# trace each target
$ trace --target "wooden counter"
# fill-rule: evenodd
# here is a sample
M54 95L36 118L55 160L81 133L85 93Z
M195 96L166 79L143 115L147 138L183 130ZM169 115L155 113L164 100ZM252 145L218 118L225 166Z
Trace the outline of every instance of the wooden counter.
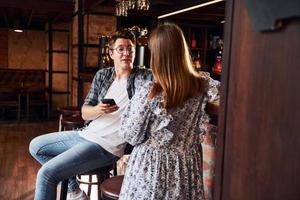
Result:
M206 110L209 115L211 119L211 122L212 124L217 126L218 125L218 121L219 105L220 103L218 99L217 101L208 103L206 107Z

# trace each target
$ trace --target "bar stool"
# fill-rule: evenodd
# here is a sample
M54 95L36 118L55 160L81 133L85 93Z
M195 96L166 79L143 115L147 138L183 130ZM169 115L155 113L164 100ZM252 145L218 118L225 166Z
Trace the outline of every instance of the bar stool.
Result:
M111 171L114 169L114 165L110 165L98 168L88 171L81 174L77 175L77 180L79 183L80 184L88 184L87 195L88 196L90 197L91 193L92 185L97 185L98 189L98 200L101 200L101 191L100 187L104 181L108 179L110 176L111 175L110 172ZM68 183L68 179L62 181L61 186L60 200L66 200L67 194ZM85 181L81 179L81 175L82 177L84 175L88 175L88 181ZM92 182L92 176L95 175L96 175L97 179L97 181Z
M124 176L125 175L117 175L117 169L115 168L114 176L105 180L101 185L100 189L101 191L101 200L115 200L119 198L119 196L123 180ZM124 156L129 156L131 153L133 149L133 146L129 144L127 144L124 151ZM128 164L126 164L125 169L127 165Z
M81 116L68 116L66 117L62 117L61 122L61 129L62 131L69 130L76 130L74 129L82 128L84 126L85 122L82 118Z
M100 187L103 182L111 176L111 173L110 173L114 168L114 164L113 164L106 166L94 169L95 170L90 170L81 174L77 175L77 180L79 184L85 184L88 186L87 191L87 196L91 197L91 190L93 185L97 185L98 199L100 200L101 198L101 191ZM82 179L82 176L87 176L88 174L88 180L86 181ZM97 180L95 181L92 180L93 175L96 175Z
M120 176L115 176L107 179L102 183L100 188L101 190L101 200L117 200L119 197L124 176L125 175L118 175Z
M59 122L59 126L58 131L62 131L63 130L61 124L62 118L65 117L73 116L73 117L77 116L81 116L81 108L78 106L67 106L59 108L58 107L59 114L60 112ZM77 127L75 128L79 128L81 127Z
M102 182L106 179L110 177L110 173L114 168L114 164L113 164L111 165L110 165L94 169L77 175L76 177L79 184L87 184L88 188L87 189L87 195L90 196L91 194L92 185L98 185L98 198L99 200L101 195L100 192L100 186ZM60 110L61 114L60 119L60 129L61 131L78 129L83 127L85 123L81 116L80 108L78 107L65 107L61 109ZM61 200L65 200L67 195L67 192L68 180L69 179L65 180L61 183L61 193L60 198ZM88 181L83 180L81 176L88 176ZM95 174L98 180L93 182L92 178ZM70 108L70 110L67 109Z

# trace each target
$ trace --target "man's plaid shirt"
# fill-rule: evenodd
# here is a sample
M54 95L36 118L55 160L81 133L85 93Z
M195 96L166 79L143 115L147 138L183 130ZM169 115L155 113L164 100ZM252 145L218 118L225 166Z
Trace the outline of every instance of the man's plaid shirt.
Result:
M100 69L95 75L89 92L84 102L84 104L95 106L96 105L104 98L110 86L114 80L115 71L114 67L110 67L108 68ZM127 91L129 99L131 99L135 92L135 89L137 85L138 84L142 81L148 81L152 80L152 74L150 70L148 69L143 69L136 67L134 67L127 81Z

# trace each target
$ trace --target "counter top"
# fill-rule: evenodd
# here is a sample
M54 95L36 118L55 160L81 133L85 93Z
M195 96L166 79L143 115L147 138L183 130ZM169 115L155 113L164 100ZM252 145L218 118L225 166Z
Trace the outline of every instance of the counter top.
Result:
M209 115L218 115L219 109L219 105L220 103L218 99L217 101L211 102L207 104L206 110Z

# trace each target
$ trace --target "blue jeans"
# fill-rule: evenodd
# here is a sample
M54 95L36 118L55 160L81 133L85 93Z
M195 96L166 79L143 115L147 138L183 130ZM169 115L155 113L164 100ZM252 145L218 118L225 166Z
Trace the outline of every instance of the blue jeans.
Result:
M63 132L58 132L42 135L35 138L30 142L29 150L31 154L36 160L42 164L42 166L37 175L35 196L34 200L52 200L56 199L56 189L59 182L69 178L68 192L74 191L80 187L76 181L76 175L92 169L112 164L120 158L103 149L100 145L97 144L80 137L78 131L65 131Z

